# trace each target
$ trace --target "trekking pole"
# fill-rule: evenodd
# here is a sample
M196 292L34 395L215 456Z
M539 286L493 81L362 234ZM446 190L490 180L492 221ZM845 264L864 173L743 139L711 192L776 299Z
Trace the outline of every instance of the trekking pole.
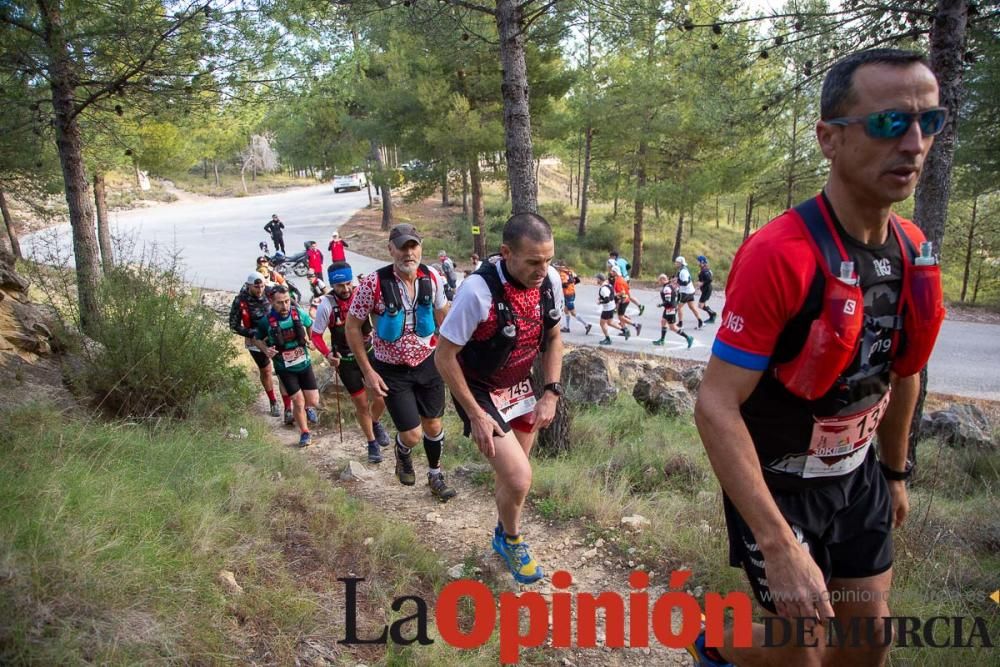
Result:
M343 423L341 411L339 376L338 368L333 368L334 375L336 404L337 408L338 427L339 433L340 443L343 443Z

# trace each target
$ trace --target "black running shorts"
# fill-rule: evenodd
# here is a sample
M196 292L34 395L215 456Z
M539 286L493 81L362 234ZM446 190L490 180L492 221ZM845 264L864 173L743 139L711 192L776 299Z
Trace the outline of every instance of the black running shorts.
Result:
M672 324L676 323L676 309L671 309L669 314L665 308L662 315L662 319L668 324Z
M625 316L626 312L629 305L629 301L622 301L617 304L617 312L619 316Z
M357 362L353 357L342 357L337 368L338 375L345 388L351 396L356 396L364 392L365 388L363 375Z
M271 364L271 359L267 355L262 352L258 350L253 350L247 349L258 368L262 369Z
M373 358L371 362L374 370L380 375L388 388L388 394L385 398L386 407L398 432L409 431L421 425L421 418L439 418L443 415L445 406L445 385L434 363L432 354L419 365L415 367L385 363Z
M702 288L699 299L699 303L703 304L707 303L712 293L712 288L713 287L710 286Z
M853 472L824 486L798 491L772 491L775 502L800 542L808 546L808 551L821 570L827 583L832 578L865 578L883 573L892 566L893 556L891 499L887 484L872 449L863 465ZM764 558L748 526L729 499L724 496L724 506L730 545L730 566L744 568L754 594L761 606L775 614L776 609L767 585Z
M601 320L606 320L610 321L610 320L614 319L615 313L616 311L613 310L601 311Z
M688 294L684 293L679 293L679 302L683 304L684 303L693 302L695 297L693 293Z
M301 390L318 390L318 385L311 365L302 371L292 372L287 370L277 371L277 374L288 396L293 396Z

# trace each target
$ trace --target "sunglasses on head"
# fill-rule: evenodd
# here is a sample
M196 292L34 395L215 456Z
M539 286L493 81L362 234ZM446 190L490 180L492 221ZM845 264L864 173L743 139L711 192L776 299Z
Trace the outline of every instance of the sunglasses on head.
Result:
M858 117L846 117L836 118L825 121L829 124L845 126L850 124L861 123L869 136L878 139L898 139L907 133L914 121L918 122L922 135L927 136L933 136L941 133L948 116L947 108L939 107L917 112L910 112L895 110L885 110Z

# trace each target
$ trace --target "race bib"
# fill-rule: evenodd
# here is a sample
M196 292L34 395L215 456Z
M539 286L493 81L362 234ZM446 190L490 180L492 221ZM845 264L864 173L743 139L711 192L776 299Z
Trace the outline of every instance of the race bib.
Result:
M806 462L802 473L802 477L819 477L843 475L855 469L863 463L869 446L874 438L878 426L884 416L892 392L887 391L875 405L858 413L827 418L815 419Z
M510 421L533 411L536 404L536 399L529 380L525 379L521 382L510 387L491 391L491 400L502 418L509 423Z
M285 367L290 369L297 366L303 365L308 359L305 348L301 347L298 347L292 350L287 350L282 352L282 357Z

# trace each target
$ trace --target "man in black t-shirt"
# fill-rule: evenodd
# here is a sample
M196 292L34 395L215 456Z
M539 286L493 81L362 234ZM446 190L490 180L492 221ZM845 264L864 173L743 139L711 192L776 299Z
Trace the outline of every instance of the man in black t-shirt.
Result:
M277 214L273 214L271 220L264 226L264 230L270 234L275 247L275 251L285 253L285 247L283 237L283 230L285 226L282 221L278 218Z
M700 294L698 305L700 309L706 312L710 316L706 319L706 323L711 324L715 322L717 314L712 308L708 306L708 301L712 293L712 287L713 275L712 271L709 267L709 263L707 257L703 255L698 255L697 260L700 269L697 277Z

